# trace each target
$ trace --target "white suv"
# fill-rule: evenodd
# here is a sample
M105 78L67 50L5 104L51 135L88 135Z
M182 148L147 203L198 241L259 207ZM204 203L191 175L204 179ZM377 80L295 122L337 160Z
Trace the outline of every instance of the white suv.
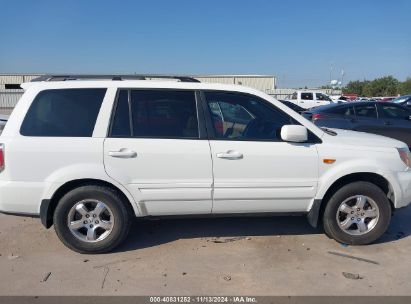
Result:
M53 225L61 241L71 249L84 253L97 253L110 251L126 238L133 217L150 217L176 215L285 214L307 214L311 225L316 226L319 221L328 235L340 242L352 244L366 244L374 241L386 231L394 209L404 207L411 201L410 153L405 143L380 136L341 130L320 129L286 106L260 91L240 86L199 83L187 77L174 77L176 81L155 80L133 75L113 78L90 76L44 77L22 85L26 91L14 110L0 138L0 210L5 213L39 216L44 226L48 228Z

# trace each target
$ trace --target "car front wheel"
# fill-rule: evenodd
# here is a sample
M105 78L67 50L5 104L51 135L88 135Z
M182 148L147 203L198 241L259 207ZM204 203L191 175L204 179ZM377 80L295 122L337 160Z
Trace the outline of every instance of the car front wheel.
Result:
M331 197L326 206L323 217L324 229L329 236L342 243L357 245L369 244L380 238L387 229L389 225L391 217L391 210L390 203L385 193L377 185L367 182L355 182L345 185L340 189Z

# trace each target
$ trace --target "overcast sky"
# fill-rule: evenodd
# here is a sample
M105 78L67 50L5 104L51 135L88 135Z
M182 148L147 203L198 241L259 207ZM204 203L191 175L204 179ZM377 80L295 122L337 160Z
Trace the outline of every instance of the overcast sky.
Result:
M210 74L268 74L277 76L279 87L319 86L329 82L331 66L333 79L341 79L341 70L344 70L344 81L392 75L401 80L411 76L411 0L285 1L262 0L154 1L99 1L95 0L81 1L10 1L0 0L0 73L58 72L63 73L135 73Z

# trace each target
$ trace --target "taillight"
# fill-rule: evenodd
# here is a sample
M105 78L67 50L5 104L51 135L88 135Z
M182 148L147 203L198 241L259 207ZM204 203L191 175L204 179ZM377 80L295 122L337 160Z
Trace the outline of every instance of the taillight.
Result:
M5 164L4 149L4 144L0 144L0 172L4 170Z
M324 114L314 113L311 118L313 121L319 119L327 118L326 117Z

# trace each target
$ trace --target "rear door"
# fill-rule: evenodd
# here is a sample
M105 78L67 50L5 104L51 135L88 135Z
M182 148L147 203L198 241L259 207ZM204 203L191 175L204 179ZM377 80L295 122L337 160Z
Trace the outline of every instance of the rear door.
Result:
M407 143L408 146L411 147L411 110L391 103L380 103L378 107L380 115L383 119L386 127L383 131L382 135L383 135L397 139Z
M108 137L104 144L104 162L107 173L113 178L124 185L132 194L139 204L142 215L202 214L211 212L212 202L212 164L209 145L202 122L202 112L197 111L197 100L195 91L182 90L129 89L131 90L119 90L116 102Z
M320 105L321 104L317 104L314 100L314 94L311 92L301 92L300 101L300 106L306 109L312 108L312 107Z

